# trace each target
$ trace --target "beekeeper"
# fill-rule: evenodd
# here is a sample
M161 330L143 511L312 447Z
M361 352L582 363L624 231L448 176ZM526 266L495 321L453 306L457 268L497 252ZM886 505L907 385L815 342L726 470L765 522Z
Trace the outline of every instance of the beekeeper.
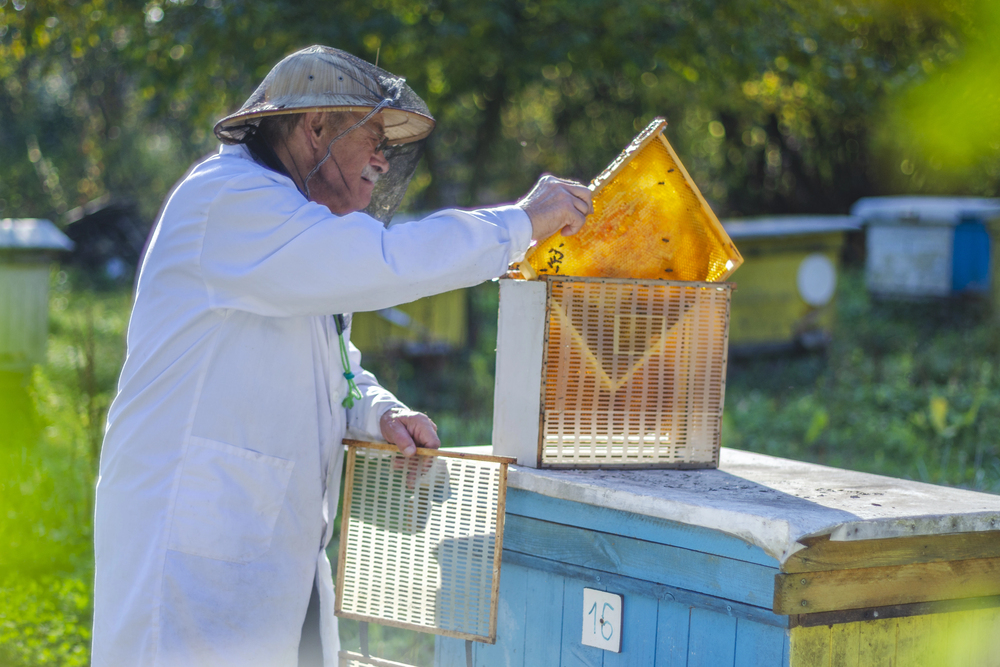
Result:
M435 120L404 80L341 51L316 45L289 56L277 64L242 108L215 125L223 145L218 154L195 166L168 197L141 266L118 393L110 409L97 490L95 529L96 570L93 649L94 666L293 666L309 662L309 650L322 651L315 664L335 665L339 647L330 566L325 553L336 514L345 430L387 439L408 455L418 446L440 446L432 421L408 409L359 366L360 354L350 342L350 312L385 308L496 277L523 255L531 240L579 230L591 208L589 189L547 175L517 204L471 211L445 210L413 223L385 227L401 198Z

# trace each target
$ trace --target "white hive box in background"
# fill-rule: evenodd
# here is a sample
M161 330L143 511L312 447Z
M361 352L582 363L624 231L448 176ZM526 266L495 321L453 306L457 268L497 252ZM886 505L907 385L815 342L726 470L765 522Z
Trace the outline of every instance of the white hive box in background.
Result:
M895 196L862 198L852 206L851 213L864 220L866 227L866 281L869 291L878 296L891 297L944 297L966 292L989 292L991 279L991 228L1000 217L1000 199L961 197Z
M34 363L44 363L48 328L48 297L51 263L61 254L72 250L73 244L51 221L40 219L1 219L0 224L0 371L28 371Z
M547 276L539 281L501 280L494 413L493 443L495 455L516 457L519 466L560 468L710 468L718 465L728 348L729 310L732 284L716 283Z

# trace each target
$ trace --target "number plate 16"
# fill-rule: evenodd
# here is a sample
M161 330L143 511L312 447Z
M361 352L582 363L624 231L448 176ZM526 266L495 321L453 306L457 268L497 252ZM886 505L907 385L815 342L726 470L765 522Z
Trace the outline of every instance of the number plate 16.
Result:
M623 602L623 596L593 589L583 588L583 615L582 644L618 653L621 653L622 631L621 625Z

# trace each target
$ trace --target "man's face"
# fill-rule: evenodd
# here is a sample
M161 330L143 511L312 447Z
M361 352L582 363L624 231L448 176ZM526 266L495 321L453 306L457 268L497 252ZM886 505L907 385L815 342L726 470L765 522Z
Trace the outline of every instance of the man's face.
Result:
M308 183L310 199L327 206L333 213L341 215L364 209L370 202L374 186L379 177L388 172L389 164L380 148L384 133L384 122L380 112L364 124L340 138L330 148L330 156ZM322 160L331 141L363 116L352 119L338 126L324 127L318 142L320 148L317 160Z

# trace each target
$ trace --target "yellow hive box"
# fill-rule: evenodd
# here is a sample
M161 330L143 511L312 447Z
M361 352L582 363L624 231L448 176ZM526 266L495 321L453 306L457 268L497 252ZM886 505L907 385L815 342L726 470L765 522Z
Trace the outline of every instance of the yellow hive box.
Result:
M533 247L519 267L524 276L532 279L542 275L722 282L744 261L663 134L667 121L657 117L591 185L595 212L581 231L570 238L557 234Z

